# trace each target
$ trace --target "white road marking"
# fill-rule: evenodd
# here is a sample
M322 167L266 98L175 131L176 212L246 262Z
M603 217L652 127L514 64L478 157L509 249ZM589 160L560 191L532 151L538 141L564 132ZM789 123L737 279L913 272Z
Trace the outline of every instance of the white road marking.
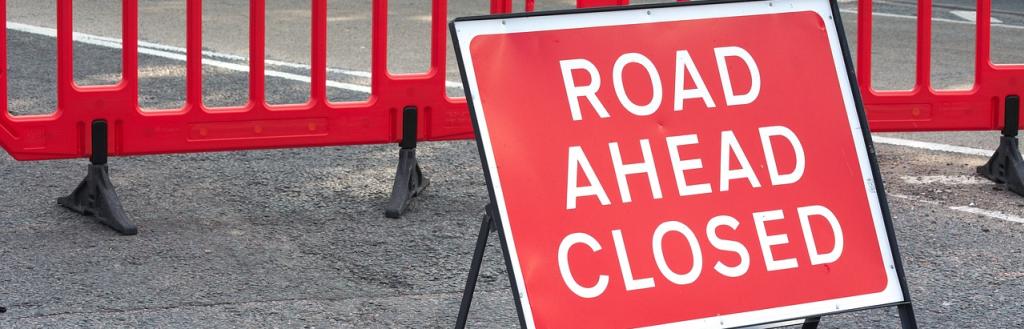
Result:
M875 12L872 16L906 19L917 20L917 16L909 15L895 14L889 13ZM968 25L976 25L976 23L972 21L967 21L933 17L932 22L940 22L957 24ZM1024 26L998 23L994 22L990 25L994 28L998 27L1001 28L1024 30ZM858 10L848 9L840 9L840 13L857 14Z
M949 206L948 209L952 210L986 217L1016 223L1024 224L1024 217L1008 214L1002 212L978 208L971 206ZM937 201L899 194L888 193L889 197L892 197L916 202L946 207Z
M976 11L956 10L951 10L950 13L967 21L972 22L976 22L977 15ZM991 23L1003 23L1002 21L994 17L990 17Z
M905 139L873 135L872 139L874 143L885 144L908 147L929 150L945 152L988 157L992 155L995 151L966 147L936 143L925 142Z
M988 184L991 182L978 176L962 175L947 176L945 175L934 175L932 176L901 176L900 178L904 183L916 185L929 185L933 184L946 185L975 185Z
M1004 213L996 211L988 210L974 207L966 206L953 206L948 209L964 212L983 216L991 218L998 219L1011 222L1024 224L1024 218L1017 216Z

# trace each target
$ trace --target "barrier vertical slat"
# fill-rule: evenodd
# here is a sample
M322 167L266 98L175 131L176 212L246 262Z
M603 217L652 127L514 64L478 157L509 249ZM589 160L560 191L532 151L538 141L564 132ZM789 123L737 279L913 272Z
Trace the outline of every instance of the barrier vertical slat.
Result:
M990 69L991 55L991 0L977 0L976 19L977 24L976 37L975 80L975 85L981 85Z
M533 12L535 9L535 0L526 0L524 6L524 10L527 12Z
M0 31L0 41L2 41L2 45L0 45L0 97L2 97L2 102L0 102L0 110L3 110L0 114L0 144L4 149L8 149L7 140L9 131L1 122L9 122L11 115L8 106L8 85L7 42L6 24L7 24L6 0L0 0L0 18L5 26Z
M265 90L264 86L265 76L265 0L250 0L249 34L250 38L249 43L249 98L250 104L255 108L262 108L264 103Z
M198 108L202 108L202 0L187 0L186 11L186 99L186 111ZM194 111L193 116L201 111Z
M314 103L326 103L326 87L327 45L327 0L312 0L312 7L311 38L311 70L310 74L311 80L310 91L311 101Z
M513 8L512 7L512 0L491 0L491 14L511 13Z
M371 27L372 34L371 39L371 96L376 95L382 91L387 83L386 80L388 76L387 67L387 34L388 30L387 21L388 7L387 0L373 0Z
M122 27L122 53L122 75L127 93L131 96L132 108L124 108L127 110L134 110L138 105L138 13L137 0L124 0L122 3L123 10Z
M447 32L447 0L434 0L432 10L433 10L431 22L431 68L435 75L435 81L440 81L432 86L440 86L439 92L443 94L445 92L444 81L446 77L446 68Z
M858 1L857 52L857 69L856 73L859 85L863 88L862 93L866 94L870 94L872 90L871 77L872 79L872 58L871 54L872 48L872 27L873 21L872 12L873 14L872 1Z
M932 22L932 0L919 0L918 5L917 32L917 43L916 82L916 89L920 92L930 92L931 88L931 42L932 38L931 34Z
M69 97L73 89L73 24L72 19L73 15L72 4L72 0L58 0L57 5L57 95L57 102L58 112L65 111L67 106L71 105Z

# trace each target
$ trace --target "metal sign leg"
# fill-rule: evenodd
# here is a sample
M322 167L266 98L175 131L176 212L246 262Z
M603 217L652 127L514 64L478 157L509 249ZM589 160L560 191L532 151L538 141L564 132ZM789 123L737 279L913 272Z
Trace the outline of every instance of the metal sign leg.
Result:
M482 220L480 229L464 291L456 324L456 328L460 329L465 328L480 269L487 243L491 230L491 217L489 213L485 213Z

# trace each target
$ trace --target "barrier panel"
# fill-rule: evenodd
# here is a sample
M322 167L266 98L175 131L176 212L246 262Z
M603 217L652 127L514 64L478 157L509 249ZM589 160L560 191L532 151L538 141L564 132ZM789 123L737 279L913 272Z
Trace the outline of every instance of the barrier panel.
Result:
M51 115L11 116L5 101L0 107L0 146L17 160L41 160L90 157L97 160L112 156L367 144L403 142L395 189L386 215L397 218L412 197L429 182L421 174L414 152L415 142L473 138L472 127L465 99L446 95L447 0L431 1L429 70L418 74L391 74L388 70L388 0L372 0L370 97L365 101L334 103L327 99L327 0L310 0L311 20L310 85L309 100L304 104L268 105L265 95L265 63L261 60L248 60L249 95L246 105L213 109L203 104L202 0L186 0L186 97L182 107L168 111L143 111L138 102L138 0L122 0L122 79L115 85L78 86L73 78L73 0L57 0L57 107ZM990 59L991 26L991 1L978 0L975 84L971 90L937 91L930 86L931 36L931 0L921 0L918 5L917 70L915 87L908 91L878 91L871 88L872 15L858 14L858 78L871 127L876 131L993 130L1004 127L1006 100L1024 87L1024 65L995 65ZM265 58L265 0L249 1L249 59ZM577 0L575 4L579 8L630 4L629 0ZM513 13L513 0L490 0L490 13ZM0 65L6 78L7 60L6 29L0 32ZM870 13L872 1L859 1L860 13ZM536 0L524 0L522 11L534 11ZM0 79L0 95L7 100L7 79ZM7 21L6 1L0 0L0 15Z
M122 59L123 79L116 85L82 87L75 84L73 77L72 0L58 0L57 5L57 90L58 106L53 114L32 116L11 116L3 104L5 116L0 117L0 145L17 160L39 160L84 157L92 153L89 141L92 121L103 120L110 126L109 155L113 156L294 147L301 147L398 142L402 136L402 109L412 105L420 113L416 139L429 141L472 138L472 131L464 98L447 97L445 90L447 0L434 0L432 9L430 69L424 74L394 75L387 71L387 1L373 1L372 18L371 96L364 102L332 103L327 100L327 0L312 0L310 95L308 103L295 105L267 105L264 93L264 64L262 60L249 60L249 98L245 106L211 109L202 104L202 0L187 0L186 54L186 100L184 106L174 111L145 112L138 106L138 0L123 0L123 54ZM251 0L250 5L249 58L264 59L265 31L265 0ZM6 46L1 48L0 65L7 66ZM0 78L0 86L6 99L6 81ZM0 14L6 20L6 5ZM6 29L0 36L6 42Z
M965 90L937 91L930 83L932 46L932 0L917 0L916 82L910 91L880 91L872 88L871 81L873 15L864 14L873 12L872 0L858 2L857 47L857 66L858 82L867 111L872 131L998 130L1004 126L1005 117L1003 111L1007 96L1024 93L1024 65L1003 65L991 63L991 0L978 0L976 11L975 60L975 82L971 89Z

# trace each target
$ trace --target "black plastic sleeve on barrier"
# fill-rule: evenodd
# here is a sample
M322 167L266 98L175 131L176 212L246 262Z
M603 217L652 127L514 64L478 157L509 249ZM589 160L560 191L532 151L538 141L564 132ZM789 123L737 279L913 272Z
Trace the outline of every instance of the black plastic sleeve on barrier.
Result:
M92 151L90 157L90 162L95 165L102 165L107 163L108 159L108 127L106 121L100 120L92 121L91 134L91 143Z
M417 135L418 117L417 108L414 106L408 106L403 109L403 129L402 139L399 146L404 149L412 149L417 147Z
M1018 135L1019 125L1019 111L1020 103L1019 96L1015 95L1010 95L1005 98L1005 110L1004 127L1002 131L1003 136L1011 137L1015 137Z

